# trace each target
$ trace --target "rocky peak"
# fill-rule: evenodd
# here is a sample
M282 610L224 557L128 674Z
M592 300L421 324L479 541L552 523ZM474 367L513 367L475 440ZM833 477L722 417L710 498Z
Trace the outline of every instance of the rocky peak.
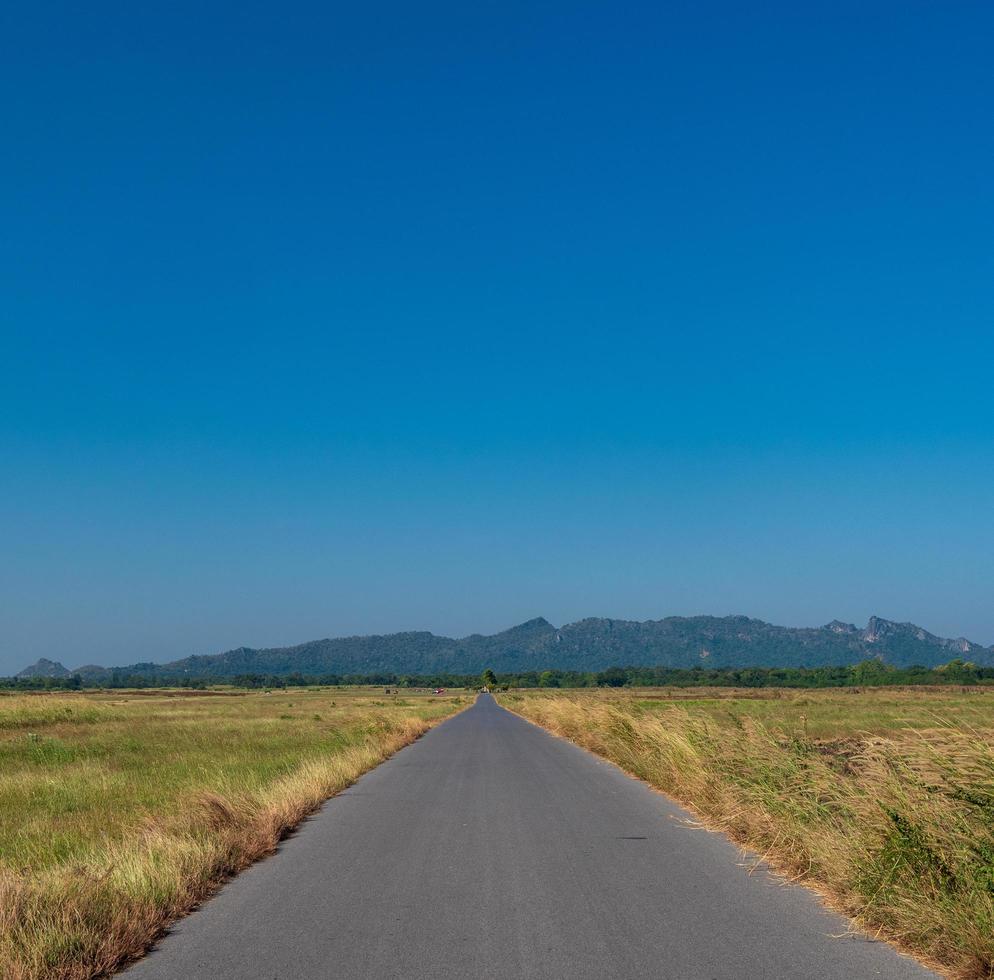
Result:
M862 632L862 639L868 643L873 643L877 642L886 636L899 631L901 625L891 621L874 616L870 616L867 626Z
M825 625L823 628L837 634L854 634L858 632L857 628L854 624L846 623L836 619Z

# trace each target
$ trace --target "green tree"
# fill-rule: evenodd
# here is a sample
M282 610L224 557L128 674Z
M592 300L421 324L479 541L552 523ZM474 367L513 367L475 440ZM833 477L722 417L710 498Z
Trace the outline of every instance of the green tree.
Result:
M959 658L955 658L946 664L938 666L934 669L942 676L943 682L952 683L968 683L977 679L977 669L974 663Z
M887 679L887 675L892 669L877 658L870 658L857 663L850 668L852 678L854 683L864 685L884 683Z
M598 686L604 686L619 687L625 685L628 679L627 671L617 667L612 667L597 674L597 682Z
M483 673L481 677L482 685L488 688L493 688L497 683L497 679L493 669L487 668Z

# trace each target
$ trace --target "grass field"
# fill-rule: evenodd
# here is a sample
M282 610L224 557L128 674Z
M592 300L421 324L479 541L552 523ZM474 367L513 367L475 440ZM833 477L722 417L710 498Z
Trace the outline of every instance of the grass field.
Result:
M527 718L603 756L688 805L706 826L724 831L765 858L787 877L816 887L830 903L870 930L941 968L948 976L973 980L994 976L994 691L982 689L865 689L836 691L620 690L509 693L500 696L501 703Z
M212 892L224 878L272 850L281 837L325 799L472 699L465 696L398 695L341 689L272 692L126 692L0 696L0 978L92 978L146 949L166 924Z

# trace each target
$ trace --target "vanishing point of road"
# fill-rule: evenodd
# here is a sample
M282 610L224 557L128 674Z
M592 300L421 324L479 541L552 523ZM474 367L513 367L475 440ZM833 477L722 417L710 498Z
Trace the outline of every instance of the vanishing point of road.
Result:
M475 705L439 726L331 800L272 856L243 872L199 910L179 923L153 952L126 972L127 980L306 980L594 980L648 978L655 980L905 980L935 976L888 946L849 930L847 921L823 908L811 892L783 884L751 864L723 835L696 829L685 811L607 763L529 724L482 695Z

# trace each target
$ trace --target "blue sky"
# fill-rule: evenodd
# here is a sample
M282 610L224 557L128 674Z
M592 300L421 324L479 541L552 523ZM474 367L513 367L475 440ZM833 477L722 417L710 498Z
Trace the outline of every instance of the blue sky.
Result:
M0 14L4 152L0 157L0 673L49 655L68 664L135 662L343 634L423 628L451 634L496 630L538 614L559 623L591 614L630 618L740 612L792 625L880 615L994 643L994 420L990 391L994 352L993 9L985 4L504 3L498 4L16 4Z

